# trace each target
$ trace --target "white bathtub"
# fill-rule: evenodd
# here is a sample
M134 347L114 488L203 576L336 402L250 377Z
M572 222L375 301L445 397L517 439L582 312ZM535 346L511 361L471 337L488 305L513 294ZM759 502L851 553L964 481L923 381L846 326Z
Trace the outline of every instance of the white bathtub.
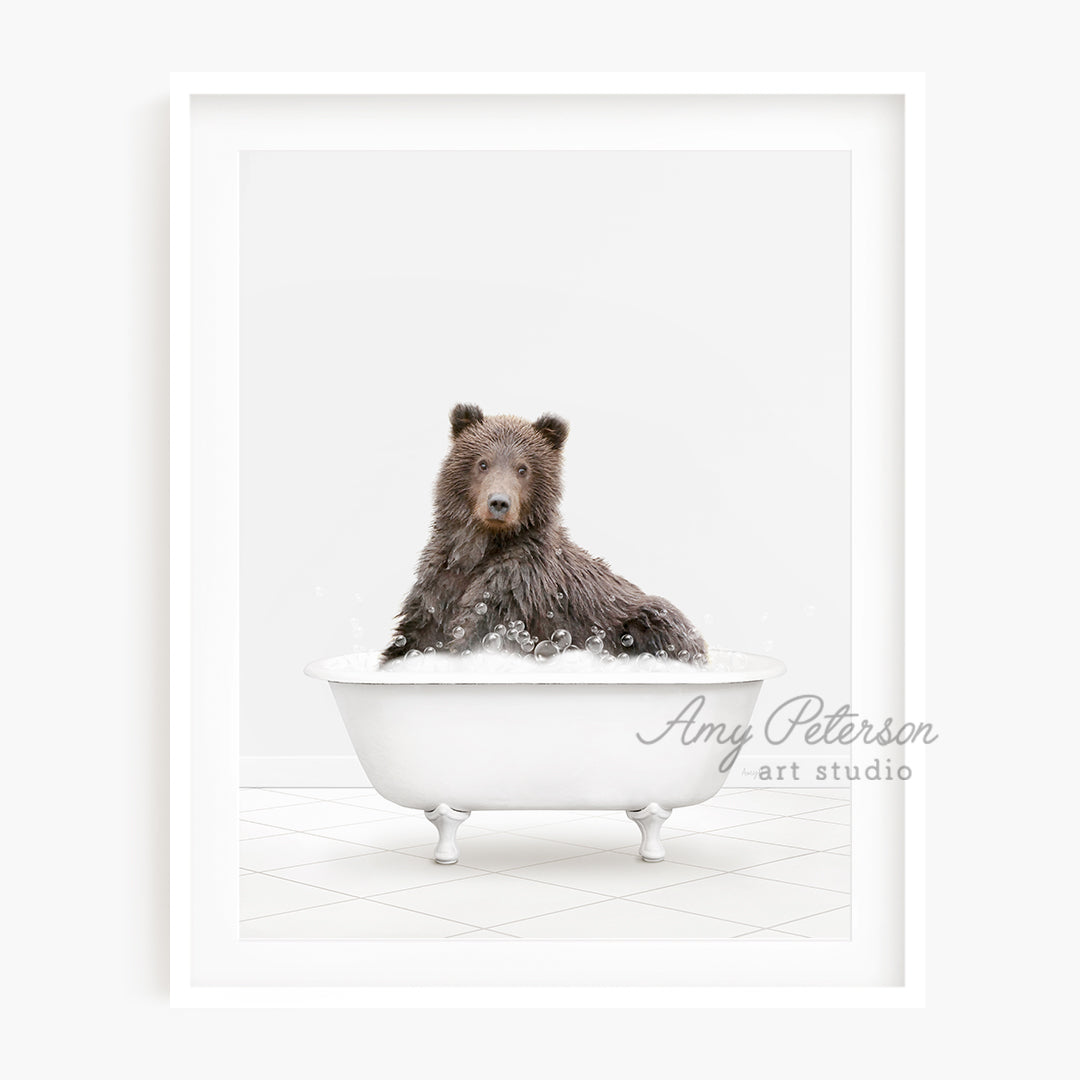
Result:
M585 676L541 669L523 675L367 670L342 657L317 661L307 666L306 674L329 682L357 756L375 790L393 803L423 811L439 830L435 861L448 864L457 861L456 830L474 809L624 810L642 829L641 857L652 862L664 858L658 829L674 808L701 803L719 792L729 774L738 734L747 730L763 680L784 673L784 664L767 657L739 653L741 668L724 672L671 661L667 670L647 672L621 670Z

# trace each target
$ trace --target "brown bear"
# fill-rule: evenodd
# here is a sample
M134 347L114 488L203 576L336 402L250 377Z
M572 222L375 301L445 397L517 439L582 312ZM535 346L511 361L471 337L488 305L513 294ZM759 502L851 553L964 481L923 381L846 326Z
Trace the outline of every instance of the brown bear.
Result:
M550 655L552 637L559 648L583 648L614 656L648 653L675 660L705 662L708 647L686 617L666 599L648 595L569 539L560 517L562 453L569 425L557 415L545 414L533 423L513 416L486 416L475 404L457 404L451 411L451 446L436 482L432 534L420 557L415 584L404 602L392 643L382 653L383 663L416 651L434 650L452 654L495 648Z

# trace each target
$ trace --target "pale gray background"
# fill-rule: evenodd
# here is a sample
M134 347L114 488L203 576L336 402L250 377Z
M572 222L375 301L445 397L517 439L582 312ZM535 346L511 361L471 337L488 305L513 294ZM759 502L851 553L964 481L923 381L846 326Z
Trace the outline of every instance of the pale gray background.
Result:
M458 400L477 401L487 412L560 412L572 425L565 455L564 517L573 537L632 580L680 606L718 647L773 653L788 664L789 676L765 687L758 715L795 693L816 692L836 706L849 701L849 318L849 161L846 153L580 152L249 153L240 162L241 254L241 753L244 757L352 754L326 687L302 676L303 664L319 656L384 646L429 529L432 481L448 444L447 410Z

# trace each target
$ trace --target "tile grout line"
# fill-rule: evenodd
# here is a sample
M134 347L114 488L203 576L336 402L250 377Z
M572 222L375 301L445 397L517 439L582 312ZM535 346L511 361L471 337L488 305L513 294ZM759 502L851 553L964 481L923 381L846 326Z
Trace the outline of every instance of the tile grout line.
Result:
M732 940L738 940L745 937L749 937L753 934L775 929L771 927L763 927L756 931L753 931L747 934L736 935ZM799 934L789 931L775 931L800 940L813 940L805 935Z
M711 918L718 921L733 922L739 925L747 925L752 930L778 929L785 924L777 924L753 927L748 924L742 924L737 920L718 915L713 915L700 912L689 912L681 908L675 908L667 905L640 899L641 893L636 896L624 897L629 902L687 914L695 914L705 918ZM801 916L797 919L787 920L791 923L803 918L809 918L828 912L814 912L808 915ZM835 908L827 911L840 910L840 908Z
M629 894L624 898L640 897L649 892L657 892L669 888L675 888L682 884L693 884L697 881L705 881L720 876L733 876L750 878L756 881L770 881L780 885L796 888L814 889L826 892L831 892L850 897L850 894L820 886L806 885L802 883L787 881L780 879L765 878L743 872L747 870L770 864L757 864L757 866L744 868L740 870L723 871L704 878L695 879L691 882L677 883L667 886L661 886L652 890L647 890L634 894ZM761 929L772 929L771 925Z
M748 873L744 870L740 871L731 871L733 875L746 877L761 881L771 881L782 884L799 887L818 889L824 891L831 892L850 897L850 890L833 889L827 886L819 885L808 885L802 882L795 882L784 879L770 878ZM759 869L766 865L774 865L772 864L760 864L757 866L745 869Z
M407 892L431 886L423 885L400 890L390 890L385 894L367 895L359 895L343 893L339 890L329 889L324 890L342 896L342 900L291 909L273 914L283 915L323 907L335 906L343 902L369 900L373 902L378 902L378 895L390 895L395 892ZM304 882L297 882L292 879L277 876L269 873L260 875L276 880L285 881L294 884L309 885ZM446 917L446 921L455 922L473 929L487 929L489 928ZM255 916L239 920L243 922L247 922L257 918L267 918L272 916ZM397 905L384 904L399 910L415 910ZM325 888L322 886L308 886L314 888ZM442 916L429 916L433 918L445 918ZM424 912L415 912L424 915L429 914ZM471 876L484 876L484 873ZM461 878L451 880L466 880ZM446 884L446 882L432 884Z
M647 892L653 890L642 890L638 893L617 894L603 893L578 885L564 885L526 877L515 874L514 870L532 869L535 867L521 867L495 872L505 876L519 880L551 885L562 888L571 888L601 896L607 899L627 899L642 892ZM674 882L666 886L659 886L653 888L663 888L709 880L715 877L725 876L730 872L714 870L710 873L682 882ZM551 865L550 864L535 864L536 866L545 865ZM695 867L694 869L707 869L705 868Z
M408 892L420 889L450 884L456 881L468 880L473 878L491 875L496 872L466 867L465 869L475 870L475 873L449 878L443 881L430 882L419 885L410 886L400 889L388 889L381 893L367 894L355 894L343 893L343 895L349 896L354 899L373 899L378 896L401 892ZM310 884L306 882L298 882L293 879L285 877L278 877L278 880L292 881L297 884ZM265 876L272 877L278 876L268 872ZM340 893L342 890L328 890ZM313 888L323 888L323 886L313 886Z
M346 903L369 900L376 903L380 902L366 897L345 896L342 900L301 908L292 909L260 916L254 916L239 920L243 924L323 908L336 907ZM454 923L469 928L465 932L490 928L478 926L444 916L436 916L406 908L386 904L382 904L383 907L391 907L395 910L406 911L426 917ZM385 940L383 936L363 940ZM426 940L425 937L411 940ZM446 935L447 938L457 936L456 935ZM334 937L326 940L336 940Z
M711 830L706 830L698 834L714 836L722 834L733 840L788 848L798 848L803 851L811 852L813 851L828 850L819 848L804 848L797 844L791 843L781 843L777 841L768 841L755 839L750 837L734 836L728 836L730 829L748 827L746 826L732 826ZM825 825L834 823L821 823Z
M240 925L262 919L306 911L324 907L332 907L358 898L352 897L343 894L340 900L329 901L319 904L308 905L304 907L287 909L279 912L273 912L262 915L242 917L237 920Z
M376 818L369 818L348 822L341 822L336 825L322 826L326 828L344 828L356 825L376 824L382 821L404 819L402 815L397 815L387 811L377 811L383 816ZM288 831L311 831L307 830L290 829L284 826L279 826L250 817L241 816L240 821L269 828L284 828ZM275 810L284 809L297 809L294 807L279 807L275 808L266 808ZM260 813L263 811L248 811L245 813Z
M700 912L692 912L679 908L672 908L665 905L650 903L637 898L640 895L624 897L628 902L669 911L675 911L681 914L688 914L717 921L721 921L738 925L748 926L748 932L755 932L759 930L771 929L771 927L742 923L740 920L732 919Z
M798 849L796 854L761 861L749 864L737 869L742 870L760 866L771 865L779 862L783 862L793 859L804 858L808 855L826 853L830 853L819 849ZM693 866L703 869L717 869L699 864L685 862L667 855L663 861L680 865ZM771 845L780 846L792 847L794 845ZM729 870L724 873L738 872L735 870ZM745 841L754 843L758 841ZM711 834L698 834L702 835L713 835Z
M446 918L450 921L461 922L461 920L452 919L446 916L438 916L399 904L394 904L384 898L397 894L392 892L383 894L379 897L367 898L376 903L398 910L408 911L429 916L433 918ZM579 905L575 905L570 908L547 911L540 914L555 914L563 910L575 910L580 907L593 906L594 903L601 903L609 899L605 897L597 901L592 901ZM481 926L463 923L463 925L472 926L473 929L493 930L506 923L498 923ZM399 890L399 892L408 892L414 890ZM512 920L516 921L526 921L524 920Z
M843 910L849 910L851 906L850 901L847 905L843 905L820 912L779 923L776 923L763 929L779 929L794 922L798 922L805 919L814 918L824 915ZM837 940L835 939L820 939L823 940ZM818 939L807 939L810 940L820 940Z
M322 886L311 885L310 883L300 881L269 871L254 872L261 876L298 885L319 889L339 895L349 899L364 899L365 897L345 892L339 889L334 889ZM297 910L304 910L304 908L298 908Z
M560 911L547 912L524 919L514 920L508 922L496 924L488 929L506 926L510 926L555 914L561 914L565 911L581 910L586 907L593 907L612 900L629 899L625 897L608 897L603 900ZM675 911L679 914L708 919L719 922L721 921L738 925L747 926L750 933L771 928L765 927L754 927L750 924L741 923L735 920L725 919L719 916L711 916L696 912L689 912L678 909L662 908L658 905L649 905L639 904L639 906L647 906L663 910ZM701 939L685 938L679 938L674 940L713 940L708 938ZM631 938L630 940L658 940L655 938ZM593 939L574 939L577 940L597 940Z
M567 907L546 910L534 915L498 923L491 923L481 929L496 930L500 927L528 921L535 918L539 918L549 915L560 914L570 911L576 911L588 907L593 907L620 898L605 896L598 894L589 894L598 898L579 904L574 904ZM387 900L377 901L393 907L401 906L390 904ZM408 908L402 908L402 910L415 910Z
M608 894L604 893L598 894L615 898L626 898L663 888L674 887L680 884L689 884L695 881L704 881L715 877L737 874L761 880L770 880L778 883L810 888L819 888L825 891L842 892L825 886L809 885L784 879L766 878L751 874L747 871L807 857L807 854L826 854L830 852L810 851L773 860L756 863L730 870L726 870L664 858L664 862L670 864L709 872L685 882L676 882L663 886L656 886L633 893ZM489 872L530 881L538 881L544 884L558 884L533 878L525 877L520 871L536 869L545 866L552 866L561 862L569 862L586 856L574 855L558 859L489 871ZM635 859L634 855L617 851L606 851L602 849L596 853L608 853L630 859ZM578 888L583 891L596 892L579 885L561 885L558 887Z

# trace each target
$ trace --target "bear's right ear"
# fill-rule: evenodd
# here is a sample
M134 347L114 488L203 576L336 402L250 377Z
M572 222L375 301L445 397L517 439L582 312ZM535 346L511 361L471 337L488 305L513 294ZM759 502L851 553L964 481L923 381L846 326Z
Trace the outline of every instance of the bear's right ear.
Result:
M549 442L556 450L560 450L565 442L569 431L569 424L559 416L549 413L545 413L533 423L533 428Z
M478 406L471 404L458 404L451 410L450 417L453 438L457 437L468 427L473 424L482 422L484 418L482 411Z

